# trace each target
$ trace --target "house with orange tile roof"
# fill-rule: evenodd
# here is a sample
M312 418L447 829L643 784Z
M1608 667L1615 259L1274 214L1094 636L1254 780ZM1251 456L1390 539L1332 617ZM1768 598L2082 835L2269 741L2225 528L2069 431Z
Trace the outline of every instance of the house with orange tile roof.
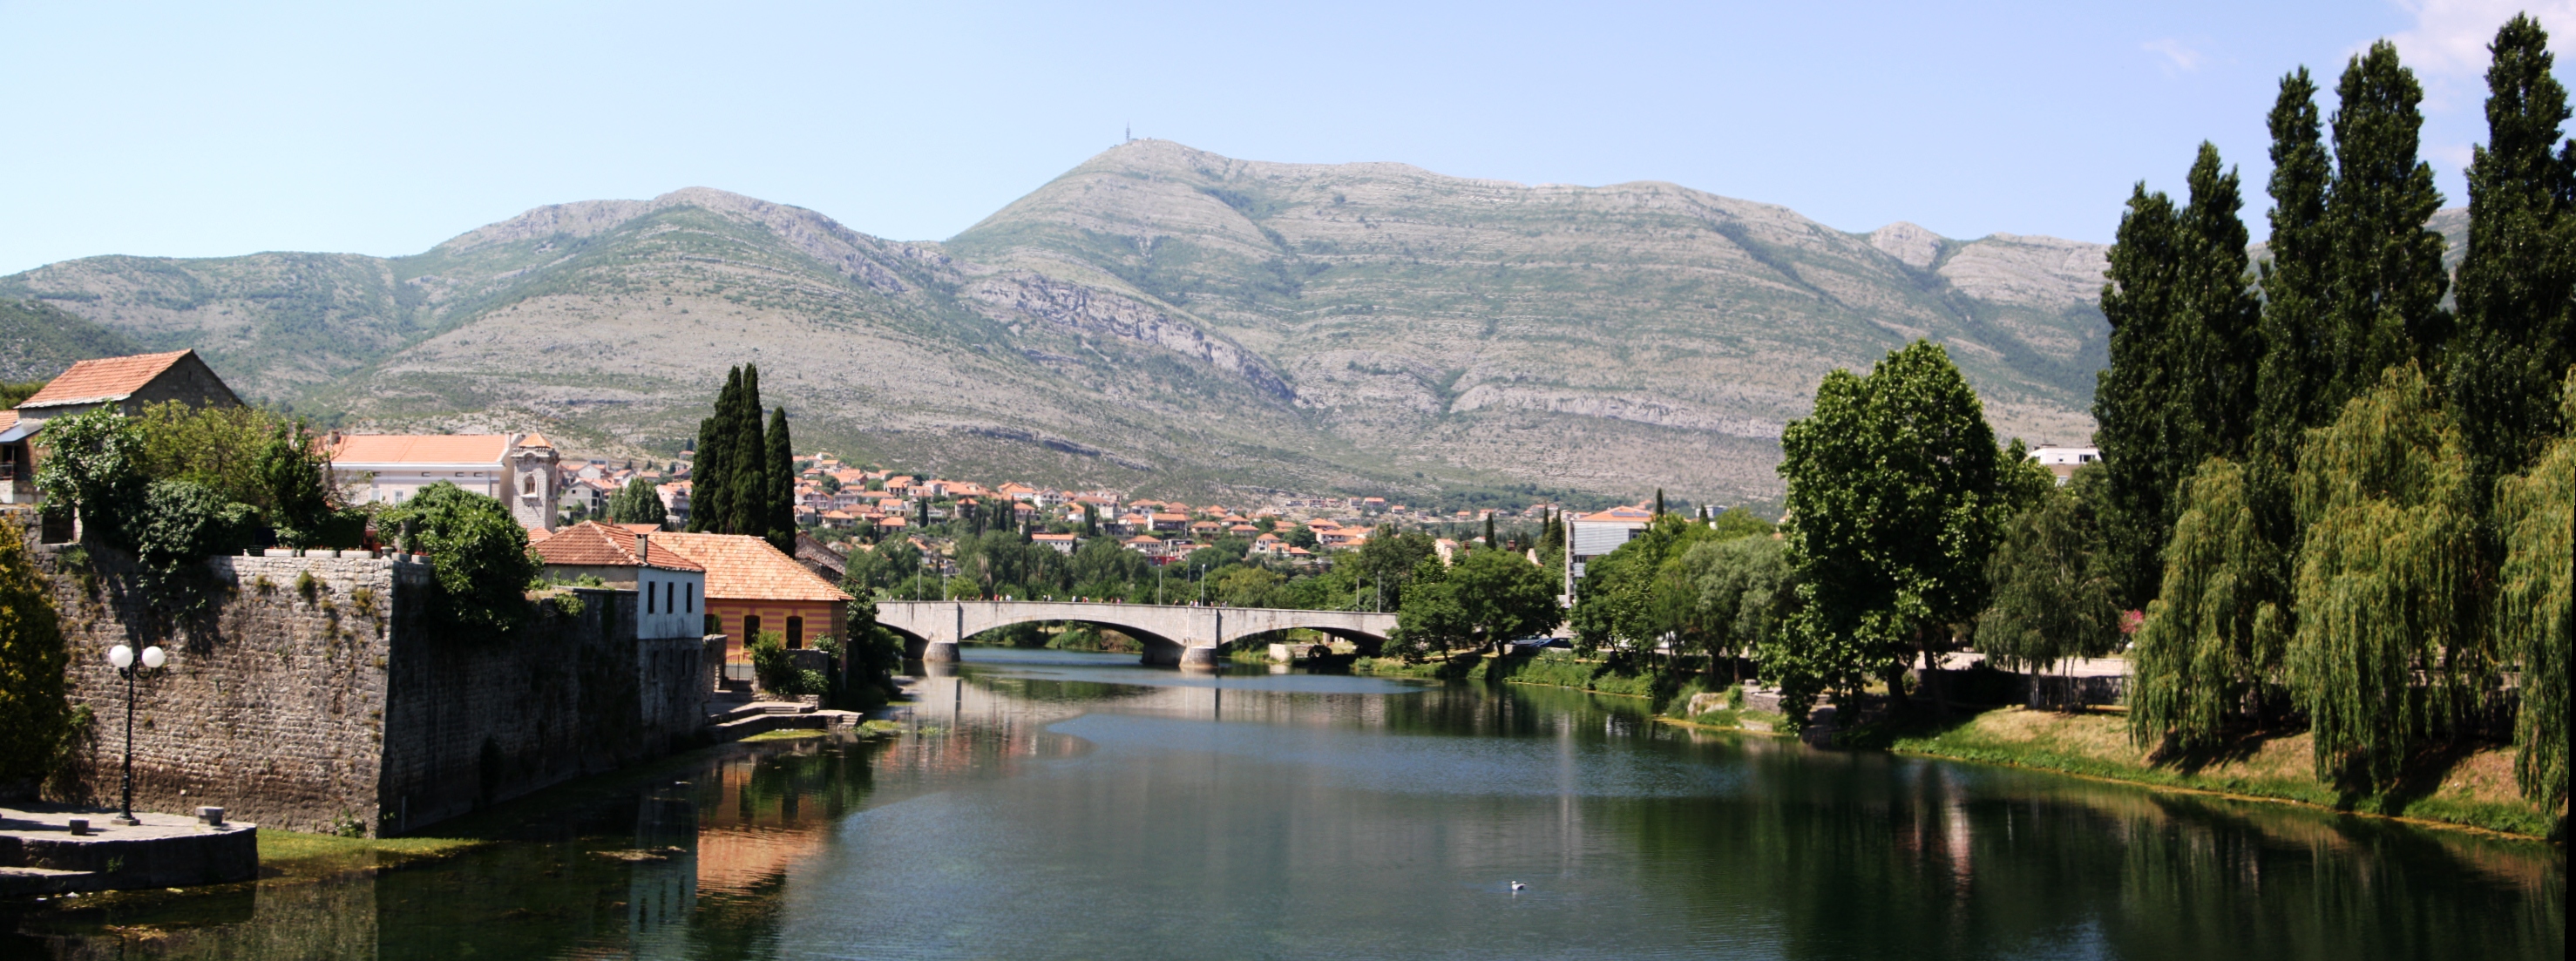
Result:
M698 637L704 634L706 571L701 564L654 541L659 534L631 529L642 525L611 525L587 521L564 528L531 543L530 550L542 559L546 576L557 581L592 576L619 590L635 590L638 595L638 638Z
M10 411L0 412L0 503L34 503L38 497L33 485L35 447L30 441L47 420L113 404L131 415L152 404L174 401L194 406L240 407L239 399L191 349L173 352L78 361Z
M765 632L781 633L790 648L810 647L824 637L846 638L848 594L760 537L698 533L665 533L652 540L705 567L707 631L725 634L728 662L745 662L744 641Z
M1051 548L1061 554L1069 555L1073 553L1077 545L1077 537L1073 534L1038 533L1031 535L1031 543Z
M129 414L137 414L146 406L171 400L195 406L240 407L240 400L192 349L172 352L86 360L74 364L16 407L20 423L39 425L49 418L77 413L113 403Z
M530 528L550 528L558 524L559 454L542 434L417 435L349 434L334 432L323 438L323 449L331 463L335 481L357 503L402 503L428 486L442 481L505 502L518 522Z

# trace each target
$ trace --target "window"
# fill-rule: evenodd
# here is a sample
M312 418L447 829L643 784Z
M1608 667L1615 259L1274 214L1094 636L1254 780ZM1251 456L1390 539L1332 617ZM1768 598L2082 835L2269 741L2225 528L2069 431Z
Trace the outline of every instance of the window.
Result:
M786 646L791 649L802 648L804 635L804 619L800 616L789 616L786 620Z
M761 619L756 615L744 615L743 620L743 638L746 645L760 635Z
M695 584L691 583L684 586L684 595L687 611L693 613L696 609Z
M655 613L655 595L660 589L660 585L647 582L644 586L645 613L650 614Z
M536 493L536 478L534 474L524 475L523 482L523 493L532 495Z

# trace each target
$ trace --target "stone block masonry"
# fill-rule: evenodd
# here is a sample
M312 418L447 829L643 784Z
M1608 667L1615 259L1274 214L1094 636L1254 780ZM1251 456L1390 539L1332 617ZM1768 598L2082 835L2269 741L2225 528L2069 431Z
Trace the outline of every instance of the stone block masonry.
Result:
M222 557L207 562L212 601L201 615L173 616L138 586L131 560L99 546L49 545L39 548L70 646L69 694L92 717L68 770L46 790L57 801L115 804L126 716L126 685L106 659L115 644L160 645L172 654L168 667L138 677L134 713L135 807L174 812L218 804L239 819L288 830L327 831L361 827L371 834L397 834L590 772L607 770L693 744L703 723L707 690L700 639L637 640L634 593L586 588L570 592L578 612L551 604L511 637L454 636L425 608L434 595L429 562L369 557Z

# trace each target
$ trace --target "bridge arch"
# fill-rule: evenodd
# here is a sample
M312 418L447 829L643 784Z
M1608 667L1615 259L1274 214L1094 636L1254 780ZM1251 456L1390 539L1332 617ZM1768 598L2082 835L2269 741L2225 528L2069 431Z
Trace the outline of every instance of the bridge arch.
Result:
M1219 645L1248 635L1303 628L1365 643L1381 642L1395 626L1395 615L1365 612L1259 608L1199 607L1088 602L966 601L885 601L878 604L878 623L906 638L908 654L932 661L957 659L956 643L989 630L1025 623L1074 622L1113 628L1145 641L1144 663L1213 665Z

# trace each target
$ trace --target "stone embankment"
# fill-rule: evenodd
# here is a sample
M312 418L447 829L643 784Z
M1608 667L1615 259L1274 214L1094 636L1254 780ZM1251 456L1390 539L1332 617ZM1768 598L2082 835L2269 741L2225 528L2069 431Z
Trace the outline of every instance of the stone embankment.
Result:
M536 616L506 637L450 627L430 609L437 595L429 558L320 552L299 556L218 557L205 564L206 604L194 613L174 613L170 598L146 589L130 557L97 545L47 544L38 549L70 647L69 696L90 718L67 771L48 787L48 800L96 805L116 795L128 721L128 683L106 660L111 647L159 645L171 654L168 665L133 679L134 807L165 812L218 804L244 819L287 830L395 835L587 773L613 769L700 742L712 680L703 638L640 638L634 592L580 588L540 604Z

